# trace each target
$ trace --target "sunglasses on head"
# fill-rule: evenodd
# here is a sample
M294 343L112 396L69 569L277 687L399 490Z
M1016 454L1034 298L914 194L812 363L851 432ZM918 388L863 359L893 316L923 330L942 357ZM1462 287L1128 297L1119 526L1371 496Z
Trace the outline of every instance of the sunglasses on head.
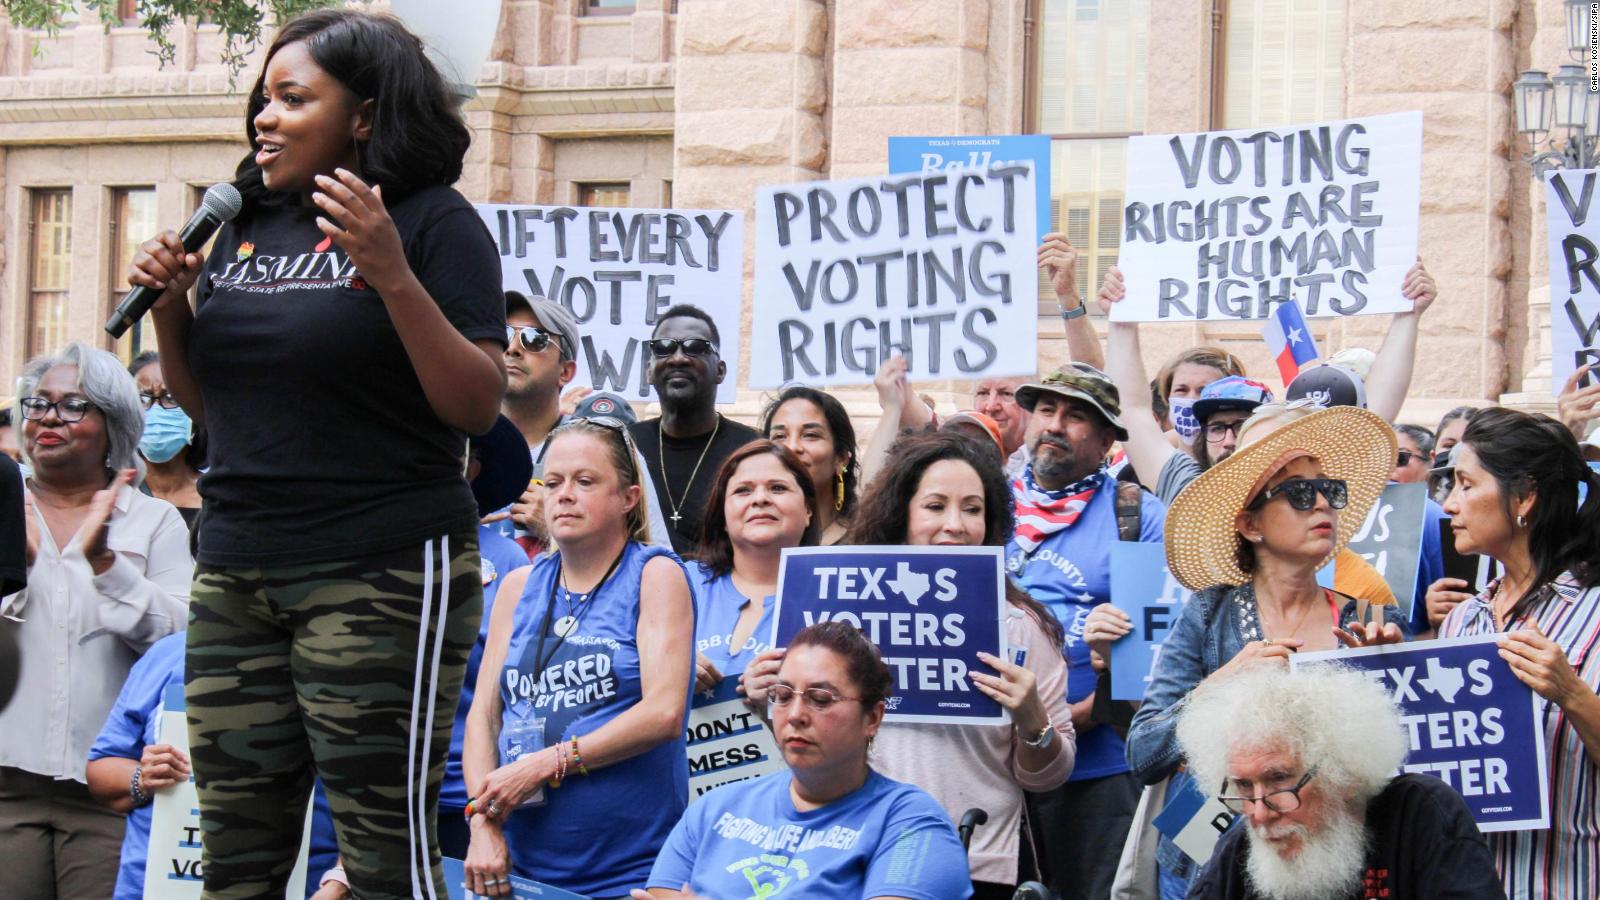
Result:
M718 349L714 342L706 339L692 338L688 339L653 339L645 342L654 358L665 359L674 355L681 349L688 356L709 356L717 353Z
M1276 496L1282 495L1287 498L1292 508L1301 511L1311 510L1315 503L1316 494L1321 493L1333 509L1344 509L1348 502L1348 490L1346 480L1324 478L1306 479L1295 478L1265 490L1249 505L1249 509L1259 509Z
M535 353L542 352L554 342L560 348L560 338L533 326L508 326L506 328L507 344L517 343L525 350Z

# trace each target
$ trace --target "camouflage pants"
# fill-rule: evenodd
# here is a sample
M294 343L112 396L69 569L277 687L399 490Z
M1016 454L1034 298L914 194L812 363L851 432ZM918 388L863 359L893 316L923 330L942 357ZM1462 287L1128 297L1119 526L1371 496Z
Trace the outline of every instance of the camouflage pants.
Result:
M278 568L197 567L190 608L185 682L193 765L201 807L204 889L206 899L281 897L297 855L314 773L325 782L346 873L359 898L445 898L435 834L435 811L461 682L481 616L481 576L476 536L465 533L357 560Z

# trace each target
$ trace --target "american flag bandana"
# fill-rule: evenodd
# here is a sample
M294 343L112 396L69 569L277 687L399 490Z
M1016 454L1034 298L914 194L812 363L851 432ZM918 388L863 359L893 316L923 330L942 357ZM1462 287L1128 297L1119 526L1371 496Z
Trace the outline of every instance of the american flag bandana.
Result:
M1048 491L1039 487L1033 477L1033 467L1030 463L1012 484L1015 524L1013 536L1019 547L1030 555L1049 536L1073 525L1101 486L1107 474L1104 466L1086 478L1057 491Z

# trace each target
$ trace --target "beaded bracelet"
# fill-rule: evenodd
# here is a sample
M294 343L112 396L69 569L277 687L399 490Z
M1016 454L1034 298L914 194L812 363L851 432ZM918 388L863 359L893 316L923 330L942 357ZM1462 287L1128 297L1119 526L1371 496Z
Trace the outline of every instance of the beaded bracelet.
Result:
M136 766L130 778L130 794L135 806L140 807L144 806L151 802L152 797L142 789L142 766Z
M574 735L571 740L571 752L573 763L579 772L585 776L590 774L583 762L579 748L578 737Z

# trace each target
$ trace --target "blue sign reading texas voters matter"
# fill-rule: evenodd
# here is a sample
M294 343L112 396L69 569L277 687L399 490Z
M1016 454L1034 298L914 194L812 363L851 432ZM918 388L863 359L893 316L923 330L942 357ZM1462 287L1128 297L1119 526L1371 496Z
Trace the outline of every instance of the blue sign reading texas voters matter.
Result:
M1392 691L1412 745L1402 769L1439 776L1465 799L1482 832L1547 828L1549 824L1547 764L1539 698L1513 674L1508 664L1497 655L1497 634L1405 644L1290 655L1292 667L1331 660L1360 670Z
M1162 642L1170 634L1191 594L1171 574L1167 567L1164 546L1160 543L1118 541L1111 544L1110 567L1110 598L1112 603L1129 616L1133 631L1111 645L1111 697L1116 700L1142 700L1160 653Z
M1038 235L1040 240L1053 229L1050 200L1051 140L1043 135L994 136L890 137L888 141L888 160L890 173L920 173L943 170L955 166L984 166L1030 161L1034 164Z
M981 651L1006 659L1003 623L1006 615L1002 547L916 547L862 546L784 549L774 619L772 646L783 647L805 626L822 621L844 621L862 630L878 647L894 681L886 718L904 722L975 724L1003 724L1009 721L1001 706L980 691L967 674L974 665L987 672L975 655Z

